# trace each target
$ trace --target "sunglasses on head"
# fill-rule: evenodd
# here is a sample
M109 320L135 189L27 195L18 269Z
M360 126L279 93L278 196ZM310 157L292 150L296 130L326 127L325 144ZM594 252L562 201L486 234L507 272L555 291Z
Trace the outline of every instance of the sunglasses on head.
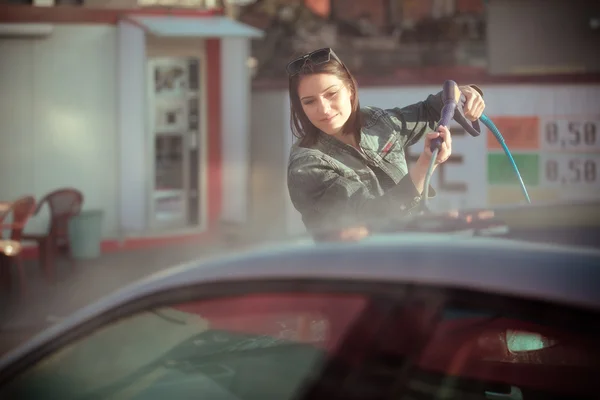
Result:
M289 76L293 76L301 72L301 71L309 60L313 64L317 65L322 64L329 62L332 58L338 62L343 66L345 66L331 48L322 48L306 54L294 60L287 64L286 69Z

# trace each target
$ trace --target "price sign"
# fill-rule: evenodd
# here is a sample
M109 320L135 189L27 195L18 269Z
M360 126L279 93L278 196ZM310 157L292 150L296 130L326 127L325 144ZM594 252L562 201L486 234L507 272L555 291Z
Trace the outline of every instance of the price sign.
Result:
M504 116L495 118L502 124L501 131L504 135L533 201L538 201L561 198L571 198L598 197L600 184L600 115L586 115L560 116L553 115L541 116ZM518 182L510 165L494 139L488 137L488 163L487 167L488 185L488 202L493 203L518 201L519 197ZM515 194L507 195L509 187Z
M573 153L569 154L561 153L546 153L541 156L540 170L541 186L581 186L579 187L599 185L600 181L600 154L587 154Z
M553 119L547 118L541 121L540 128L540 137L543 151L559 151L596 152L600 151L600 117L594 118L581 118L575 117L571 118L565 117L566 118Z

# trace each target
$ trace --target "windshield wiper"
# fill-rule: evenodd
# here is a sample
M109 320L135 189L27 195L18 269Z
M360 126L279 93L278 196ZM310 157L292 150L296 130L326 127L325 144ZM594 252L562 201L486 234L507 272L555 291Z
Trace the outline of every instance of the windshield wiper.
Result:
M493 211L485 209L478 209L474 210L442 213L422 213L406 218L392 220L371 228L373 233L388 233L417 232L466 234L474 236L503 236L509 233L508 225L502 220L495 216Z

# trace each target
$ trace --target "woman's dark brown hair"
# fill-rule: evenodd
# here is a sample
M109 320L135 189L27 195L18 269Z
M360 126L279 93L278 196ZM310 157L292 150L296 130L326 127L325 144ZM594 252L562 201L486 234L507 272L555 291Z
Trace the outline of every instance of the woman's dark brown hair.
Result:
M315 144L319 130L309 120L304 111L299 97L298 90L301 77L309 75L322 73L331 74L339 78L347 87L351 93L351 103L352 109L351 114L343 129L343 134L354 134L358 141L362 123L357 90L358 86L355 79L345 66L337 61L332 57L330 61L322 64L314 64L309 61L305 63L302 69L299 73L289 77L290 115L290 123L292 132L295 137L299 139L299 145L303 147L309 147Z

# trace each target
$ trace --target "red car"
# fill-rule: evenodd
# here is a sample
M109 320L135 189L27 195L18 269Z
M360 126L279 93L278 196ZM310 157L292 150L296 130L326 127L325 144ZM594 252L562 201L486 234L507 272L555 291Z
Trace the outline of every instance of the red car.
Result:
M496 209L496 217L476 224L455 223L449 231L443 218L403 226L398 232L373 233L359 241L315 244L311 241L283 244L216 260L177 267L127 287L55 325L0 360L0 399L373 399L597 399L600 362L600 254L593 240L581 241L585 246L559 243L598 234L598 203ZM539 223L535 215L569 215L561 224ZM507 221L506 231L499 230L499 220Z

